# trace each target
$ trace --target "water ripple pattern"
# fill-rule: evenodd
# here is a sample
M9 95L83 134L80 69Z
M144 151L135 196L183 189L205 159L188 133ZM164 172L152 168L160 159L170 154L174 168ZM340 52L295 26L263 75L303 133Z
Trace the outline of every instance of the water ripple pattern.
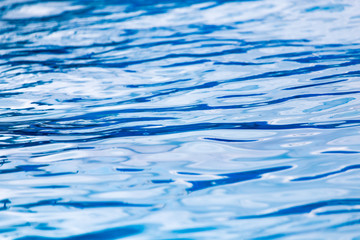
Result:
M192 0L148 0L99 0L95 1L77 0L2 0L0 6L0 237L5 240L158 239L360 239L360 2L351 0L296 1L292 0Z

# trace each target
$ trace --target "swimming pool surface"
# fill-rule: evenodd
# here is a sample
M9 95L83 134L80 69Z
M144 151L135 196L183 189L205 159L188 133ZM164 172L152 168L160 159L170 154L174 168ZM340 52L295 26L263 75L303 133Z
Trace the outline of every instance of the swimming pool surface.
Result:
M360 239L360 2L351 0L261 0L257 1L155 0L100 0L94 1L2 0L0 7L0 240L111 240L115 239L154 240L290 239Z

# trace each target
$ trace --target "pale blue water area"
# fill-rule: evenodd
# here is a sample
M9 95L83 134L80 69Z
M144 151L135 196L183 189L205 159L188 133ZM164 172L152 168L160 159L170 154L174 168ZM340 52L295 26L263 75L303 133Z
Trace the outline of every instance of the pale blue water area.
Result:
M351 0L261 0L257 1L153 0L42 1L38 0L1 0L0 8L0 239L32 240L151 239L161 240L184 239L360 239L360 2Z

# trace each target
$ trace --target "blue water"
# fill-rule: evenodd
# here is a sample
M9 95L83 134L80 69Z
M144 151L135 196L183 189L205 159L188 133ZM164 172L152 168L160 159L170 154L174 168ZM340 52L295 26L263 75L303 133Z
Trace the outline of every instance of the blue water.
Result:
M108 0L86 1L1 0L0 8L0 239L32 240L151 239L161 240L182 239L360 239L360 2L351 0L261 0L257 1L157 0Z

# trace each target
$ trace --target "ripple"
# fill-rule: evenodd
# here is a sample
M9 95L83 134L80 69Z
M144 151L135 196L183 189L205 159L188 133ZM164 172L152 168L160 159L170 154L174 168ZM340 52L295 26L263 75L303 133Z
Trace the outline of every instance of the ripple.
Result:
M134 225L136 226L128 226L113 228L82 234L69 237L62 238L60 237L51 237L33 236L29 236L17 238L15 239L20 240L47 240L66 239L70 240L75 239L73 240L80 239L94 239L101 238L105 240L109 240L117 238L121 238L133 236L143 232L144 228L143 226L138 226Z
M56 199L54 200L44 200L36 203L32 203L20 205L15 205L12 207L17 207L29 209L37 207L46 206L61 206L78 208L82 209L87 208L111 207L151 207L155 205L137 204L133 204L115 201L108 201L104 202L96 201L98 202L93 201L89 202L90 201L84 202L86 201L78 202L65 202L59 201L62 199Z
M278 210L273 212L260 215L246 216L238 217L238 219L246 219L257 218L274 217L285 216L289 215L298 214L310 213L313 211L326 206L354 206L359 205L359 199L333 199L335 200L321 201L319 202L302 205L286 208Z
M292 181L305 181L319 179L327 177L333 175L346 172L350 170L356 169L360 168L360 165L356 164L358 165L353 165L347 166L343 168L336 171L334 171L317 175L316 176L302 177L293 179ZM337 152L334 153L338 153L338 150ZM349 152L344 152L347 153ZM342 151L341 153L343 153ZM354 153L353 151L352 153ZM356 151L355 153L357 153Z
M235 1L230 0L162 1L91 1L77 0L58 1L20 0L3 0L0 4L0 171L2 186L0 235L5 239L112 239L119 238L180 239L239 239L299 238L303 239L342 238L354 239L359 217L358 170L360 110L359 86L360 36L359 2L343 0L330 3L326 0L297 2L281 0Z
M206 188L219 186L229 184L241 182L261 178L262 175L268 173L285 170L291 168L290 166L285 166L283 167L272 168L266 169L262 169L251 171L234 173L220 174L215 177L221 177L221 179L205 180L191 181L187 181L193 186L187 189L187 191L191 192L201 190Z

